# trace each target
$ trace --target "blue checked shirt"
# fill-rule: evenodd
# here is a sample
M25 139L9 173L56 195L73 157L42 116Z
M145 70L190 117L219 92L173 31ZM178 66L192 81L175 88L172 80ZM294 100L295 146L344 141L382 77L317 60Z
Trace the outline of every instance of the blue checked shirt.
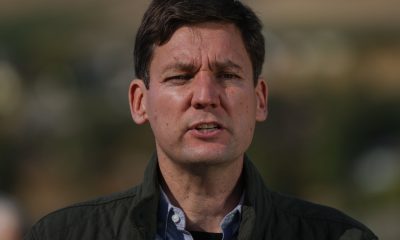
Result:
M183 210L171 204L165 192L161 188L161 193L158 212L158 218L156 240L193 240L193 238L189 231L185 229L186 225L186 221L185 216ZM223 240L232 240L236 239L240 223L243 198L242 196L240 203L230 212L224 217L220 224L222 230L223 236Z

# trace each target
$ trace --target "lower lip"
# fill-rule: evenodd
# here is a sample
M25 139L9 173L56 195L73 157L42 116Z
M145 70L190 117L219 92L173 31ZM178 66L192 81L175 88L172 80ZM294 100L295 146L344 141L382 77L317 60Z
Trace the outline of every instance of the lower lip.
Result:
M223 130L224 129L218 128L214 129L202 130L193 129L189 130L190 134L194 135L195 137L205 139L209 138L213 138L219 135Z

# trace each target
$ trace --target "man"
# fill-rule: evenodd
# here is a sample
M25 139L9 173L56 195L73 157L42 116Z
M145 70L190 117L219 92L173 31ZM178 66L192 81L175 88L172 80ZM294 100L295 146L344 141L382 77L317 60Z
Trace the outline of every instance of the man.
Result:
M34 226L26 239L91 239L95 240L128 239L284 239L377 239L373 233L360 223L333 209L301 201L272 192L265 187L261 178L245 153L252 140L256 121L264 121L267 116L267 85L260 77L264 56L264 41L259 20L251 10L238 1L228 0L154 0L149 7L137 34L135 46L135 68L138 79L133 80L130 86L129 95L132 116L137 125L149 122L155 138L156 152L147 168L143 183L127 192L68 207L51 214Z

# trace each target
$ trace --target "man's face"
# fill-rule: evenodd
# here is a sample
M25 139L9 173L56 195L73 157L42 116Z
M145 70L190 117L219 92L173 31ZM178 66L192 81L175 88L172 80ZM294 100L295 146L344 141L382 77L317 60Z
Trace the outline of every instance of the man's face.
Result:
M133 80L130 91L132 115L137 123L149 121L155 137L158 156L160 160L166 158L180 164L204 163L211 164L228 162L242 158L252 139L256 121L263 121L266 117L266 84L261 79L254 87L252 65L238 29L233 24L205 23L192 26L185 26L178 29L167 43L161 46L155 47L149 71L150 75L150 84L147 90L141 80Z

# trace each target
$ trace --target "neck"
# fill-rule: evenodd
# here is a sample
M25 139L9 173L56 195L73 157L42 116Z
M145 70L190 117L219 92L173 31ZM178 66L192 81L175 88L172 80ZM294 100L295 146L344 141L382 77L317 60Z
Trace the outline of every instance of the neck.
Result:
M181 208L185 213L187 220L186 230L213 232L221 232L220 223L224 217L239 203L242 191L242 185L240 178L243 166L243 156L229 163L215 165L195 164L192 166L178 164L166 158L159 158L159 164L161 173L163 177L162 185L172 204Z

